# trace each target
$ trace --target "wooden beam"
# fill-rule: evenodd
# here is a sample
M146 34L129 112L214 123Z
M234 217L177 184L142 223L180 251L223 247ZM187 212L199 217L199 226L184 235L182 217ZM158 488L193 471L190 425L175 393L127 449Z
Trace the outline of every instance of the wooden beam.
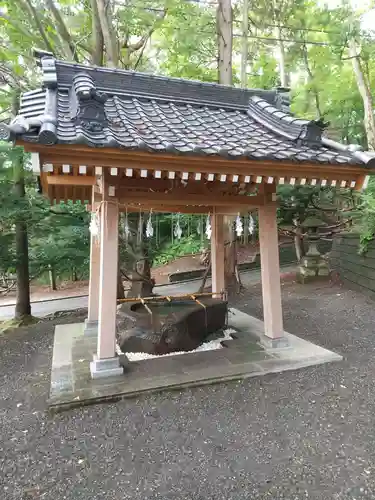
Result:
M96 176L72 175L46 175L48 185L73 186L94 186L96 183Z
M225 257L224 232L224 220L223 215L219 214L215 211L211 218L212 229L211 242L211 257L212 279L212 292L219 294L225 290L225 282L224 261Z
M253 196L239 195L237 196L233 195L197 194L189 193L181 189L177 189L173 190L168 193L152 192L144 192L130 191L119 188L116 193L117 198L124 198L129 203L137 203L145 202L152 205L154 203L159 202L163 204L179 204L183 203L184 205L223 206L229 207L238 206L256 207L264 205L264 197L257 195Z
M163 190L168 190L177 185L181 186L182 185L179 179L172 180L168 179L143 178L127 177L122 177L118 176L120 177L110 179L110 184L117 187L130 188L144 189Z
M143 212L166 213L176 213L199 214L207 214L213 211L213 207L198 206L174 205L146 205L142 204L136 205L130 205L121 203L121 200L119 200L120 206L120 212L137 213L140 211Z
M199 214L206 214L215 212L215 214L233 216L239 214L246 214L250 211L247 207L239 206L227 207L199 206L174 205L144 204L131 204L123 203L120 198L119 203L119 209L121 213L126 211L129 213L143 211L141 212L167 213L176 213Z
M112 148L105 148L95 149L87 146L73 145L61 145L45 146L38 144L17 141L17 145L22 145L28 152L39 152L41 156L41 164L57 162L64 163L75 163L87 165L99 165L126 168L136 168L137 163L144 168L150 170L183 170L187 172L208 172L240 175L244 173L248 175L278 176L275 172L284 172L284 176L288 175L286 171L291 172L291 176L303 177L324 178L323 173L331 173L336 175L337 179L344 180L345 176L358 175L375 172L375 168L364 167L366 166L325 164L310 162L271 161L241 159L228 159L216 156L190 156L170 155L158 153L148 153L137 151ZM312 175L304 175L308 171ZM202 170L203 166L209 170ZM338 173L342 176L337 177Z
M259 208L259 234L261 265L262 291L263 302L264 332L266 337L275 341L275 346L277 346L277 339L282 338L284 334L283 327L283 321L281 299L281 291L279 261L278 231L277 226L277 215L275 206L269 205Z
M179 177L172 179L138 178L130 178L117 176L117 178L109 178L109 183L117 188L122 188L126 189L130 188L142 190L152 189L154 191L169 191L172 189L180 188L189 193L208 194L216 192L237 195L240 188L240 184L224 183L219 181L209 182L205 180L197 181L192 179L185 185ZM248 189L250 190L252 184L248 184Z

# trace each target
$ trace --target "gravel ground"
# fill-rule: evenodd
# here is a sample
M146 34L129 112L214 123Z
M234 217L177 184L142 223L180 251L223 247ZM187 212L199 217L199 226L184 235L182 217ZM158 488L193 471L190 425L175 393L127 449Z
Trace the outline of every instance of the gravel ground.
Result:
M289 499L375 499L375 362L375 303L359 293L325 285L303 286L288 283L283 286L285 324L289 331L345 355L345 361L233 383L222 384L178 392L169 392L111 404L87 407L52 416L45 413L51 357L53 321L0 337L0 499L107 500L115 499L150 500ZM258 316L261 311L260 288L254 285L235 305Z

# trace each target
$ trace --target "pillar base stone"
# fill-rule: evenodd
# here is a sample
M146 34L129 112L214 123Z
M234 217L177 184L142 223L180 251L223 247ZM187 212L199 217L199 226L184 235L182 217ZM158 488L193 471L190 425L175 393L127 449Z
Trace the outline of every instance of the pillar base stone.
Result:
M98 321L95 321L86 319L84 323L84 335L87 336L97 336L98 332Z
M289 347L289 343L287 338L285 337L272 338L265 335L260 336L260 344L266 348L267 349L284 348Z
M92 379L96 379L109 377L116 376L122 376L124 372L123 366L120 366L120 361L118 356L111 358L98 359L95 354L92 362L90 362L90 370Z

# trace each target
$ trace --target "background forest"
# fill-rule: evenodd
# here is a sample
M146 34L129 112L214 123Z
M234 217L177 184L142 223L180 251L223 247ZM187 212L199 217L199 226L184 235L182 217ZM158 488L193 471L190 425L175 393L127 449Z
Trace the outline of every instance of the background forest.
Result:
M375 37L364 23L371 15L371 4L358 11L349 2L325 4L317 0L163 0L159 1L143 0L0 0L0 120L8 121L16 114L19 93L41 85L33 56L33 48L46 50L65 60L246 87L269 89L277 87L290 88L291 109L297 115L329 122L328 135L339 142L359 144L365 149L375 150L375 128L372 91L375 81ZM57 279L81 279L87 274L89 253L89 215L82 204L61 204L52 206L40 195L30 167L30 159L21 149L0 144L0 279L15 274L18 288L17 315L22 316L30 313L28 280L49 274L53 285ZM337 207L336 226L341 227L350 220L362 233L363 242L373 238L375 227L375 196L371 184L368 191L359 201L347 193L340 198L329 192L305 186L281 189L280 229L299 240L301 236L300 225L310 208L316 209L322 199ZM159 216L154 237L143 249L122 246L121 256L125 273L134 271L139 254L146 255L155 263L163 263L181 254L195 252L204 247L203 220L192 216L179 218L184 233L181 239L174 238L176 216Z

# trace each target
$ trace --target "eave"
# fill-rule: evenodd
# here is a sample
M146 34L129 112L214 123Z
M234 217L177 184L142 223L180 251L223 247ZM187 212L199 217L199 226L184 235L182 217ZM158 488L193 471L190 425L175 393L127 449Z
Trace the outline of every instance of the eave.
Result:
M139 169L172 171L181 170L189 172L195 172L234 175L255 175L281 177L309 178L346 180L350 177L356 178L374 173L375 166L359 164L340 164L297 162L231 159L213 156L172 155L149 153L137 151L113 148L91 148L87 146L73 145L59 145L47 146L16 140L16 144L24 147L25 151L39 153L40 164L72 165L76 164L81 165Z
M98 149L75 145L70 146L62 145L46 146L18 141L17 145L23 145L27 151L39 154L41 184L44 192L52 202L67 200L92 202L93 187L102 197L103 193L102 183L105 177L109 196L115 196L121 205L121 210L200 213L210 213L215 206L222 214L245 213L263 204L280 184L322 186L340 188L362 189L368 175L375 172L375 168L362 165L348 165L242 160L233 160L210 156L204 157L168 155L106 148Z

